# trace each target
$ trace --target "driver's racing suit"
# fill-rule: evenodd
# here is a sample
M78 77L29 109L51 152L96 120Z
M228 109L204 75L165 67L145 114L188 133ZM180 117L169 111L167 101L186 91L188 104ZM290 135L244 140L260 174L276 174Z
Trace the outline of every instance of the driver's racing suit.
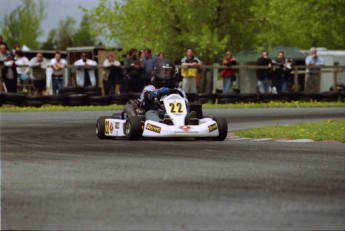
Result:
M165 113L159 104L158 100L156 99L160 97L168 94L169 90L169 88L157 88L153 85L147 85L143 90L140 96L139 101L139 108L145 110L145 120L151 120L159 122L162 122L164 118ZM188 104L188 100L186 95L184 91L180 88L173 88L176 90L180 91L183 95L186 101Z

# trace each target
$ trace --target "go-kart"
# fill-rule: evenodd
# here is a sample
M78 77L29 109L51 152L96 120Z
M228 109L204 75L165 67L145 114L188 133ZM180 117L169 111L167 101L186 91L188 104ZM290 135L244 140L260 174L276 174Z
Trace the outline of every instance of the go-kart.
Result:
M117 113L110 116L103 116L99 118L96 123L96 134L100 139L115 138L126 138L130 140L138 140L141 138L177 138L186 137L208 139L219 141L225 140L228 130L227 121L223 118L197 118L194 111L190 112L189 105L186 101L182 92L176 89L170 89L168 94L155 99L161 110L164 115L161 122L150 120L145 120L144 114L137 109L137 101L133 100L126 104L122 113Z

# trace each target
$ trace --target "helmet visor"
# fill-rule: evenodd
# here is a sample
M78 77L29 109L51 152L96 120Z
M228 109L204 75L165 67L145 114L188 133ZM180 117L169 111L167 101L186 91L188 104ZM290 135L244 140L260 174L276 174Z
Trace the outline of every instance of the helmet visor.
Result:
M174 73L172 67L162 67L159 71L158 69L158 74L156 71L157 76L158 76L163 79L169 79L173 77Z

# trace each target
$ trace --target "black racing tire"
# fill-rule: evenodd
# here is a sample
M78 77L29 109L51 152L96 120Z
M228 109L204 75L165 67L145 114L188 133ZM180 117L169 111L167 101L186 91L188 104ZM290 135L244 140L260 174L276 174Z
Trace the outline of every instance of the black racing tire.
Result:
M0 92L0 108L2 106L4 99L2 92L1 94Z
M81 87L64 87L63 89L59 90L59 94L80 94L84 93L84 89Z
M321 102L337 102L339 99L339 93L337 92L325 92L321 94Z
M103 117L99 117L96 122L96 136L100 139L115 139L115 137L111 137L105 136L105 120L113 117L107 116L101 116Z
M66 106L68 101L68 96L66 95L49 95L47 98L46 103L50 105L61 105Z
M46 101L47 97L45 96L26 96L26 100L25 104L26 106L35 107L41 107L44 103L45 105Z
M224 141L226 139L228 132L228 127L226 119L221 117L217 117L219 118L213 118L213 119L217 124L217 125L219 132L219 136L213 138L213 140L218 141Z
M101 87L96 87L98 86L94 87L84 87L83 90L84 93L91 92L101 92Z
M122 93L124 94L114 95L110 95L110 104L125 105L131 98L131 94L129 93Z
M345 102L345 92L340 92L339 95L341 101L344 102Z
M198 102L199 100L202 104L209 103L215 103L216 95L216 94L200 93L199 93L197 97L198 97Z
M90 96L101 96L102 94L101 88L99 87L84 87L83 90L84 90L84 94L86 94Z
M125 126L125 133L128 139L131 140L139 140L142 135L143 131L141 120L140 118L134 116L130 116L126 121Z
M86 92L84 93L91 97L92 96L102 96L102 93L101 92L91 91L90 92Z
M105 106L110 104L110 97L108 96L89 96L89 105L94 105L94 106L98 105Z
M83 106L88 105L88 95L84 94L70 94L72 95L68 95L68 105L71 106Z
M279 99L279 95L278 94L264 93L259 93L258 96L258 102L267 103L271 101L275 101Z
M286 102L299 101L301 97L302 96L300 92L280 92L279 95L279 100L282 101Z
M239 102L246 103L257 103L258 101L258 94L254 93L240 93L239 95L238 93Z
M8 104L18 106L23 106L25 101L26 101L26 95L17 93L12 93L8 92L10 93L5 93L3 96L4 100L4 104Z

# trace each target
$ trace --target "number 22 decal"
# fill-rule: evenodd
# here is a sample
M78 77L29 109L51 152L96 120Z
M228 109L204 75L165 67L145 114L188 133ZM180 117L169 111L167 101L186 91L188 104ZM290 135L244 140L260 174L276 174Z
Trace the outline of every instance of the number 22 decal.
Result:
M171 113L183 113L183 110L182 103L178 102L177 103L175 102L173 103L169 103L169 105Z

